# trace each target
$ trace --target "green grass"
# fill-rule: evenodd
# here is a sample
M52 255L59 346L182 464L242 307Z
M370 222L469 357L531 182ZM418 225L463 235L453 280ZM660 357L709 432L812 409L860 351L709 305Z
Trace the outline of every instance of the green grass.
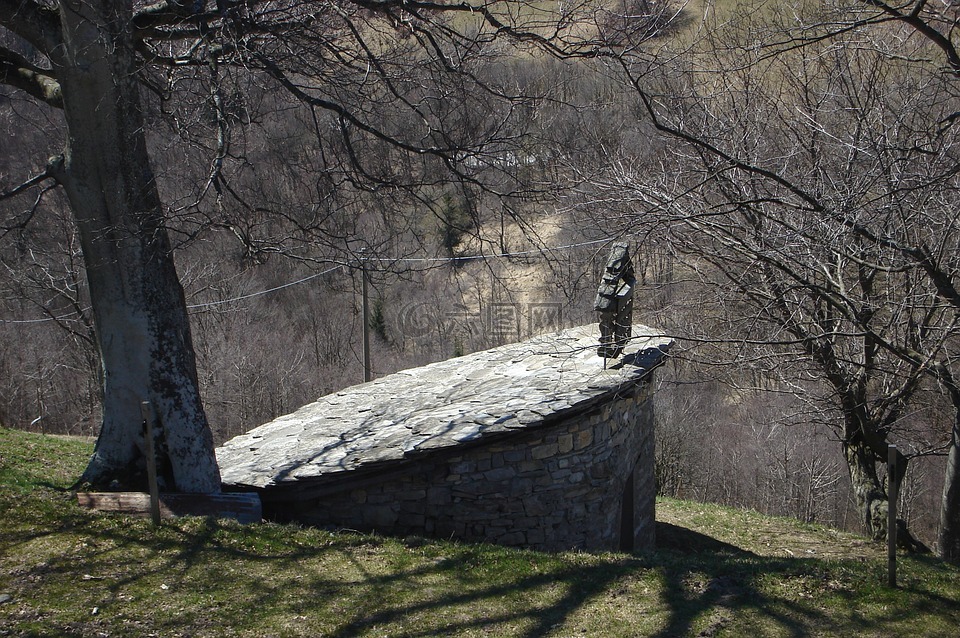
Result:
M13 598L0 606L0 636L579 636L956 636L960 620L960 571L929 557L901 557L900 589L886 589L884 551L851 534L711 505L665 500L658 504L660 551L647 555L563 553L553 554L414 538L393 539L270 524L244 525L188 517L153 528L147 520L83 512L67 488L82 469L91 444L0 429L0 592Z

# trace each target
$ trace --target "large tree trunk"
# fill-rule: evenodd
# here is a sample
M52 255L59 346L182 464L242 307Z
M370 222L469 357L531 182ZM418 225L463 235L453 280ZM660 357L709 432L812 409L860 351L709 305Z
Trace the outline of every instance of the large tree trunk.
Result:
M940 557L953 564L960 565L960 393L954 388L952 392L955 407L957 411L953 426L945 473L940 516L940 528L938 538L938 552Z
M144 462L140 402L151 401L160 423L161 474L167 489L194 492L219 492L220 482L210 433L200 398L185 301L174 264L143 131L144 124L130 31L130 0L60 0L65 45L53 55L62 88L68 140L56 173L70 200L81 237L103 369L103 423L95 451L82 480L99 487L142 487Z
M842 444L855 499L865 530L874 540L886 539L888 504L888 498L878 478L876 457L868 446L858 436Z

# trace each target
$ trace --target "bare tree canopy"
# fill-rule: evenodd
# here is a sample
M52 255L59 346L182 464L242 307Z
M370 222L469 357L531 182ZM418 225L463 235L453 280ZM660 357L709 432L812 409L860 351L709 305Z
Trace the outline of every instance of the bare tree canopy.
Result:
M832 423L843 448L864 527L877 537L885 534L886 492L877 468L892 441L913 456L949 451L941 518L940 553L957 561L957 465L959 409L952 429L935 437L910 429L908 416L929 392L941 392L956 408L955 369L960 231L957 227L958 133L955 127L957 56L951 37L958 17L953 7L923 2L892 4L870 2L773 4L760 2L720 16L708 15L698 29L665 44L657 53L664 65L652 68L647 56L610 53L608 68L632 88L641 117L668 140L653 153L648 147L626 162L622 157L583 181L589 197L619 211L606 217L644 228L682 255L686 275L701 282L701 323L689 337L714 346L713 356L760 369L783 387L822 398L824 422Z
M348 252L358 213L349 200L366 191L379 194L385 216L381 234L363 238L364 243L389 242L408 227L396 194L432 205L422 190L452 181L507 197L529 195L515 168L526 163L523 106L544 97L542 90L529 94L489 68L491 61L510 55L594 55L596 38L583 36L576 16L597 9L588 2L547 10L519 2L424 2L404 0L323 2L267 1L200 3L173 2L0 0L0 82L39 105L26 116L52 121L47 137L61 135L62 150L39 162L23 157L19 167L42 166L2 186L0 200L35 195L29 209L3 220L4 234L19 233L31 223L55 183L61 187L71 210L83 257L102 376L103 420L97 447L83 480L98 486L135 485L143 481L143 444L138 411L141 400L153 402L162 424L162 477L168 489L199 492L218 491L219 477L198 385L195 358L183 292L173 260L172 246L211 228L229 229L254 256L289 246L327 245L330 251ZM294 181L261 173L254 157L261 140L244 132L262 126L264 113L293 110L302 124L283 150ZM294 210L273 195L294 183L304 187ZM167 158L159 174L152 159L160 152ZM310 130L317 143L304 146L298 142Z

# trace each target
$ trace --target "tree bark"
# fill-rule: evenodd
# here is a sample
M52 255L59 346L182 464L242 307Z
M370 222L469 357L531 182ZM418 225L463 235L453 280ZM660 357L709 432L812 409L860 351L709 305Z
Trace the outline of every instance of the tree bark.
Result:
M952 430L945 474L940 513L940 528L938 536L938 555L946 561L956 565L960 565L960 393L952 391L956 411L956 415Z
M99 487L143 488L145 463L140 402L151 401L159 422L157 448L160 452L159 467L165 490L208 493L220 491L220 481L212 440L201 402L186 306L164 224L163 212L148 153L130 29L132 12L130 0L60 0L63 45L51 55L61 84L68 137L63 157L53 163L53 172L67 192L81 237L103 371L103 421L95 452L81 480Z
M843 449L855 499L866 532L875 540L882 540L886 538L888 503L887 495L877 475L876 467L877 463L875 456L869 447L858 437L843 442Z

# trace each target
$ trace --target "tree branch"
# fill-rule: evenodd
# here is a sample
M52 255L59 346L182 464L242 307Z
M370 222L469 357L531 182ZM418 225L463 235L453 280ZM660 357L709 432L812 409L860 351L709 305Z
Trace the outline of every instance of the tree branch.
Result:
M199 32L201 23L204 25L222 16L217 11L205 12L201 10L196 11L191 3L180 3L169 0L162 0L144 7L135 13L132 19L133 26L139 31L148 31L164 27L177 27L184 28L190 25L196 25L196 29L189 29L189 37L195 37ZM202 10L202 2L199 6Z
M487 25L494 28L497 34L503 34L518 42L533 43L549 54L559 58L594 57L601 55L601 47L598 42L590 40L580 41L569 47L564 47L556 43L553 36L545 36L532 30L519 28L502 21L489 7L490 3L484 2L476 4L467 1L455 2L448 2L416 0L351 0L354 5L373 11L384 13L391 9L398 9L418 19L422 19L418 12L422 11L440 14L445 13L460 13L480 16ZM559 32L554 25L554 36Z
M862 0L867 5L877 8L893 18L908 25L940 49L944 54L951 72L955 75L960 75L960 55L950 38L942 33L923 19L921 15L926 3L919 1L909 13L904 13L901 8L892 6L880 0Z
M5 84L21 90L35 98L53 107L62 108L63 104L61 89L59 82L53 75L53 71L40 68L15 52L0 46L0 84Z
M0 191L0 201L12 198L37 185L49 179L55 179L53 161L43 172L29 179L17 186L9 190L4 190Z
M40 189L31 207L26 211L0 223L0 238L5 237L8 233L26 228L39 208L43 198L48 192L56 188L58 184L54 183ZM54 172L55 162L53 158L43 173L33 177L21 184L8 191L0 191L0 201L17 196L29 189L40 184L49 179L55 179Z
M62 41L62 36L60 22L57 11L41 5L33 0L0 0L0 25L22 38L46 55L50 54Z
M266 56L259 54L255 54L251 56L259 62L264 70L292 95L302 103L334 113L343 121L383 142L402 150L417 154L429 154L443 158L467 149L456 146L443 147L435 145L418 145L405 142L397 137L389 134L377 127L358 118L342 104L324 98L311 95L292 80L288 76L280 66Z

